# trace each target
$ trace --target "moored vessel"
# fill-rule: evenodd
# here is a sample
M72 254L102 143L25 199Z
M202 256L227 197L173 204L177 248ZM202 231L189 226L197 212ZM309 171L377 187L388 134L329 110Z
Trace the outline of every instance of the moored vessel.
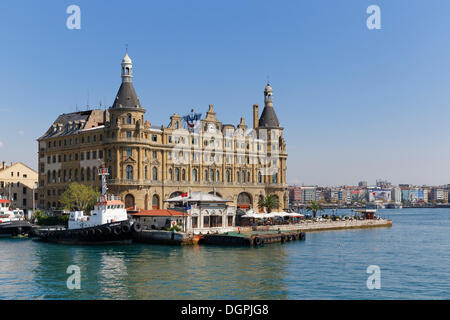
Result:
M43 241L67 244L127 244L132 242L132 231L140 231L140 224L134 223L129 219L125 208L125 204L117 197L107 194L106 176L108 175L107 171L103 166L98 170L102 180L102 195L98 200L90 214L86 216L82 211L74 211L70 213L67 229L55 230L36 230L36 236Z
M27 221L25 220L23 210L18 209L12 210L10 208L11 202L7 199L0 196L0 237L6 237L24 235L29 235L32 229L32 225Z

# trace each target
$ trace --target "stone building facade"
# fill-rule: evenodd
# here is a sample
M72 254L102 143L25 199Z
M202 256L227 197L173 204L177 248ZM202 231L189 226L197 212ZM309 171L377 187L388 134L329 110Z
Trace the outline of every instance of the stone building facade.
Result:
M11 163L9 166L3 161L0 166L0 196L6 197L11 201L14 208L19 208L25 210L33 210L33 204L37 206L37 201L33 201L33 196L35 200L37 200L35 191L37 187L38 177L38 173L21 162Z
M127 54L122 61L122 83L112 106L107 110L92 110L60 115L43 136L38 139L39 149L39 207L46 209L59 209L59 198L70 183L75 181L100 188L101 183L96 171L103 162L110 172L108 183L109 192L122 197L127 207L137 207L143 209L160 209L167 208L165 200L181 193L197 191L215 193L229 200L231 204L243 209L252 208L257 209L258 199L272 193L278 197L281 209L289 207L286 178L286 144L282 134L284 130L280 125L273 106L271 85L267 84L264 93L264 108L260 117L258 104L253 106L253 126L249 128L242 117L238 125L224 124L217 119L212 104L204 117L192 122L177 114L171 115L169 126L154 126L144 119L147 110L141 105L132 83L133 73L132 61Z

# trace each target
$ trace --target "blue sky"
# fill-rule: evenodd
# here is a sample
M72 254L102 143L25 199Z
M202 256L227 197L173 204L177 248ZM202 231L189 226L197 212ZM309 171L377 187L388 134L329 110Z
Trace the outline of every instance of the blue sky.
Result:
M236 1L50 1L19 1L0 2L0 37L1 41L0 104L0 159L8 162L21 161L37 169L37 139L60 113L67 113L86 106L88 99L91 106L110 106L120 85L120 64L127 43L134 63L134 84L141 102L147 109L146 119L155 125L167 124L172 113L184 114L193 107L203 113L214 103L219 121L237 124L242 115L251 126L252 104L263 104L263 90L268 77L274 90L275 109L284 128L288 147L288 183L333 185L354 184L363 179L373 184L378 177L388 179L395 183L438 184L450 183L450 148L449 144L450 94L450 2L445 0L423 1L380 0ZM71 3L81 7L81 30L68 30L66 9ZM381 7L381 30L368 30L366 9L371 3Z

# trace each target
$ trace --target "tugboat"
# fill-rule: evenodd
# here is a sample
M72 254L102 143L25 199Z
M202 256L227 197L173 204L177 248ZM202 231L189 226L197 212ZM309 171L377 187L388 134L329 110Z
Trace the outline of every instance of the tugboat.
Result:
M134 223L128 219L124 203L117 197L107 194L106 176L109 174L102 164L99 171L102 181L102 195L98 200L89 216L85 216L82 211L75 211L70 213L67 229L59 230L36 230L36 234L39 240L49 242L68 244L127 244L132 242L132 233L141 231L141 227L139 223Z
M18 236L29 235L32 230L32 225L27 221L24 218L23 210L15 209L17 210L10 210L10 206L11 202L7 199L0 196L0 237L5 237Z

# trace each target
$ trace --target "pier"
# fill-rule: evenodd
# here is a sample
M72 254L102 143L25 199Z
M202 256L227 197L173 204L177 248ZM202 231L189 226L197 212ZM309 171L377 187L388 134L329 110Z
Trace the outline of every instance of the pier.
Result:
M305 234L300 231L273 231L269 230L267 231L233 232L229 232L222 234L213 234L205 235L199 240L199 244L204 244L228 246L259 246L267 244L278 243L300 240L305 240Z
M244 231L249 230L277 230L284 231L288 230L293 231L300 231L304 232L321 231L341 230L350 229L372 228L381 227L392 227L392 221L384 219L367 219L363 220L356 220L334 221L326 220L328 221L314 222L309 220L301 221L303 222L298 224L284 225L277 225L263 226L240 228Z

